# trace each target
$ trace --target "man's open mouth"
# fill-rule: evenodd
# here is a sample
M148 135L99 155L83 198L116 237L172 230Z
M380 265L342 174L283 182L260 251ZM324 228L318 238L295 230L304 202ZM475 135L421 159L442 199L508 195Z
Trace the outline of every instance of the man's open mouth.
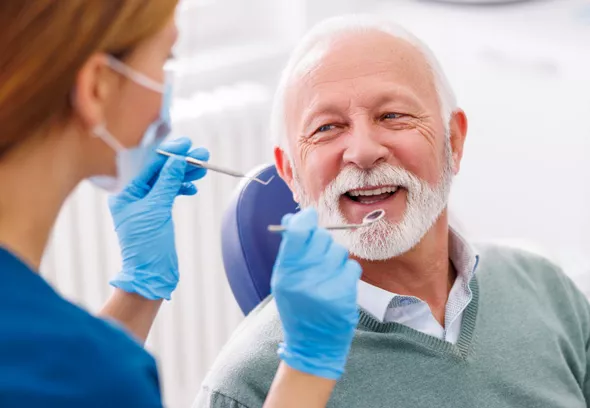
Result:
M385 186L383 187L375 187L364 189L351 190L345 193L344 196L353 201L358 203L367 205L381 202L390 198L401 188L398 186Z

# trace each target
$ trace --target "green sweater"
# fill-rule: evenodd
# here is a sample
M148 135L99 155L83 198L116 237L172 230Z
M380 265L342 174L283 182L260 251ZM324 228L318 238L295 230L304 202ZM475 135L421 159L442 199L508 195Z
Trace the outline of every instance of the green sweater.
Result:
M464 314L460 338L456 346L396 323L381 323L363 310L343 378L338 382L328 407L360 407L436 407L461 408L554 407L573 408L590 406L590 380L588 366L588 349L590 338L590 307L585 297L557 267L543 258L516 250L496 247L482 247L476 277L471 284L473 299ZM268 299L248 316L224 349L205 381L194 407L235 408L253 408L262 406L279 363L276 351L282 335L280 322L274 302Z

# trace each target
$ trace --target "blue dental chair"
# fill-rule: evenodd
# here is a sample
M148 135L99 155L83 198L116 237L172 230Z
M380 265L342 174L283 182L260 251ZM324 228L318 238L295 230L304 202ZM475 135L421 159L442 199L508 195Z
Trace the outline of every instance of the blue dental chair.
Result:
M280 223L284 214L297 212L297 203L293 202L292 192L279 176L274 165L266 165L252 171L247 175L268 181L274 175L273 180L266 186L246 178L238 187L233 198L225 211L222 224L222 252L225 271L234 295L245 316L270 294L270 279L281 239L281 234L268 232L267 225Z

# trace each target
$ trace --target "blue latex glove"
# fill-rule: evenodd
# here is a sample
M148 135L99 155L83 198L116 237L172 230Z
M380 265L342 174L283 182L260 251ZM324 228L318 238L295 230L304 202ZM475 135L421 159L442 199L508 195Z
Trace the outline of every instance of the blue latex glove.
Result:
M329 232L318 227L318 219L316 211L310 208L295 215L286 215L281 223L286 227L271 280L271 288L281 319L284 331L284 341L279 348L279 355L290 367L306 373L334 380L339 379L343 373L358 320L357 293L357 284L361 275L361 266L355 261L349 259L347 249L334 242Z
M182 158L168 158L154 152L149 163L138 177L134 180L119 194L109 199L109 205L122 252L123 264L121 272L110 282L112 286L131 293L136 293L150 300L163 299L169 300L179 281L178 261L175 244L174 226L172 216L173 203L178 195L193 195L198 192L192 182L205 176L207 170L189 165ZM183 156L187 155L194 158L205 161L209 159L209 152L202 147L190 151L191 141L186 137L160 145L162 149Z

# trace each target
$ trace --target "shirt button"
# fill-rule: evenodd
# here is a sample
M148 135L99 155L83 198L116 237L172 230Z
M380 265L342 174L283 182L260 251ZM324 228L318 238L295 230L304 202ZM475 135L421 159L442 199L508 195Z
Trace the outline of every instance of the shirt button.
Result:
M411 300L406 298L400 300L400 305L402 306L406 306L410 304L411 302Z

